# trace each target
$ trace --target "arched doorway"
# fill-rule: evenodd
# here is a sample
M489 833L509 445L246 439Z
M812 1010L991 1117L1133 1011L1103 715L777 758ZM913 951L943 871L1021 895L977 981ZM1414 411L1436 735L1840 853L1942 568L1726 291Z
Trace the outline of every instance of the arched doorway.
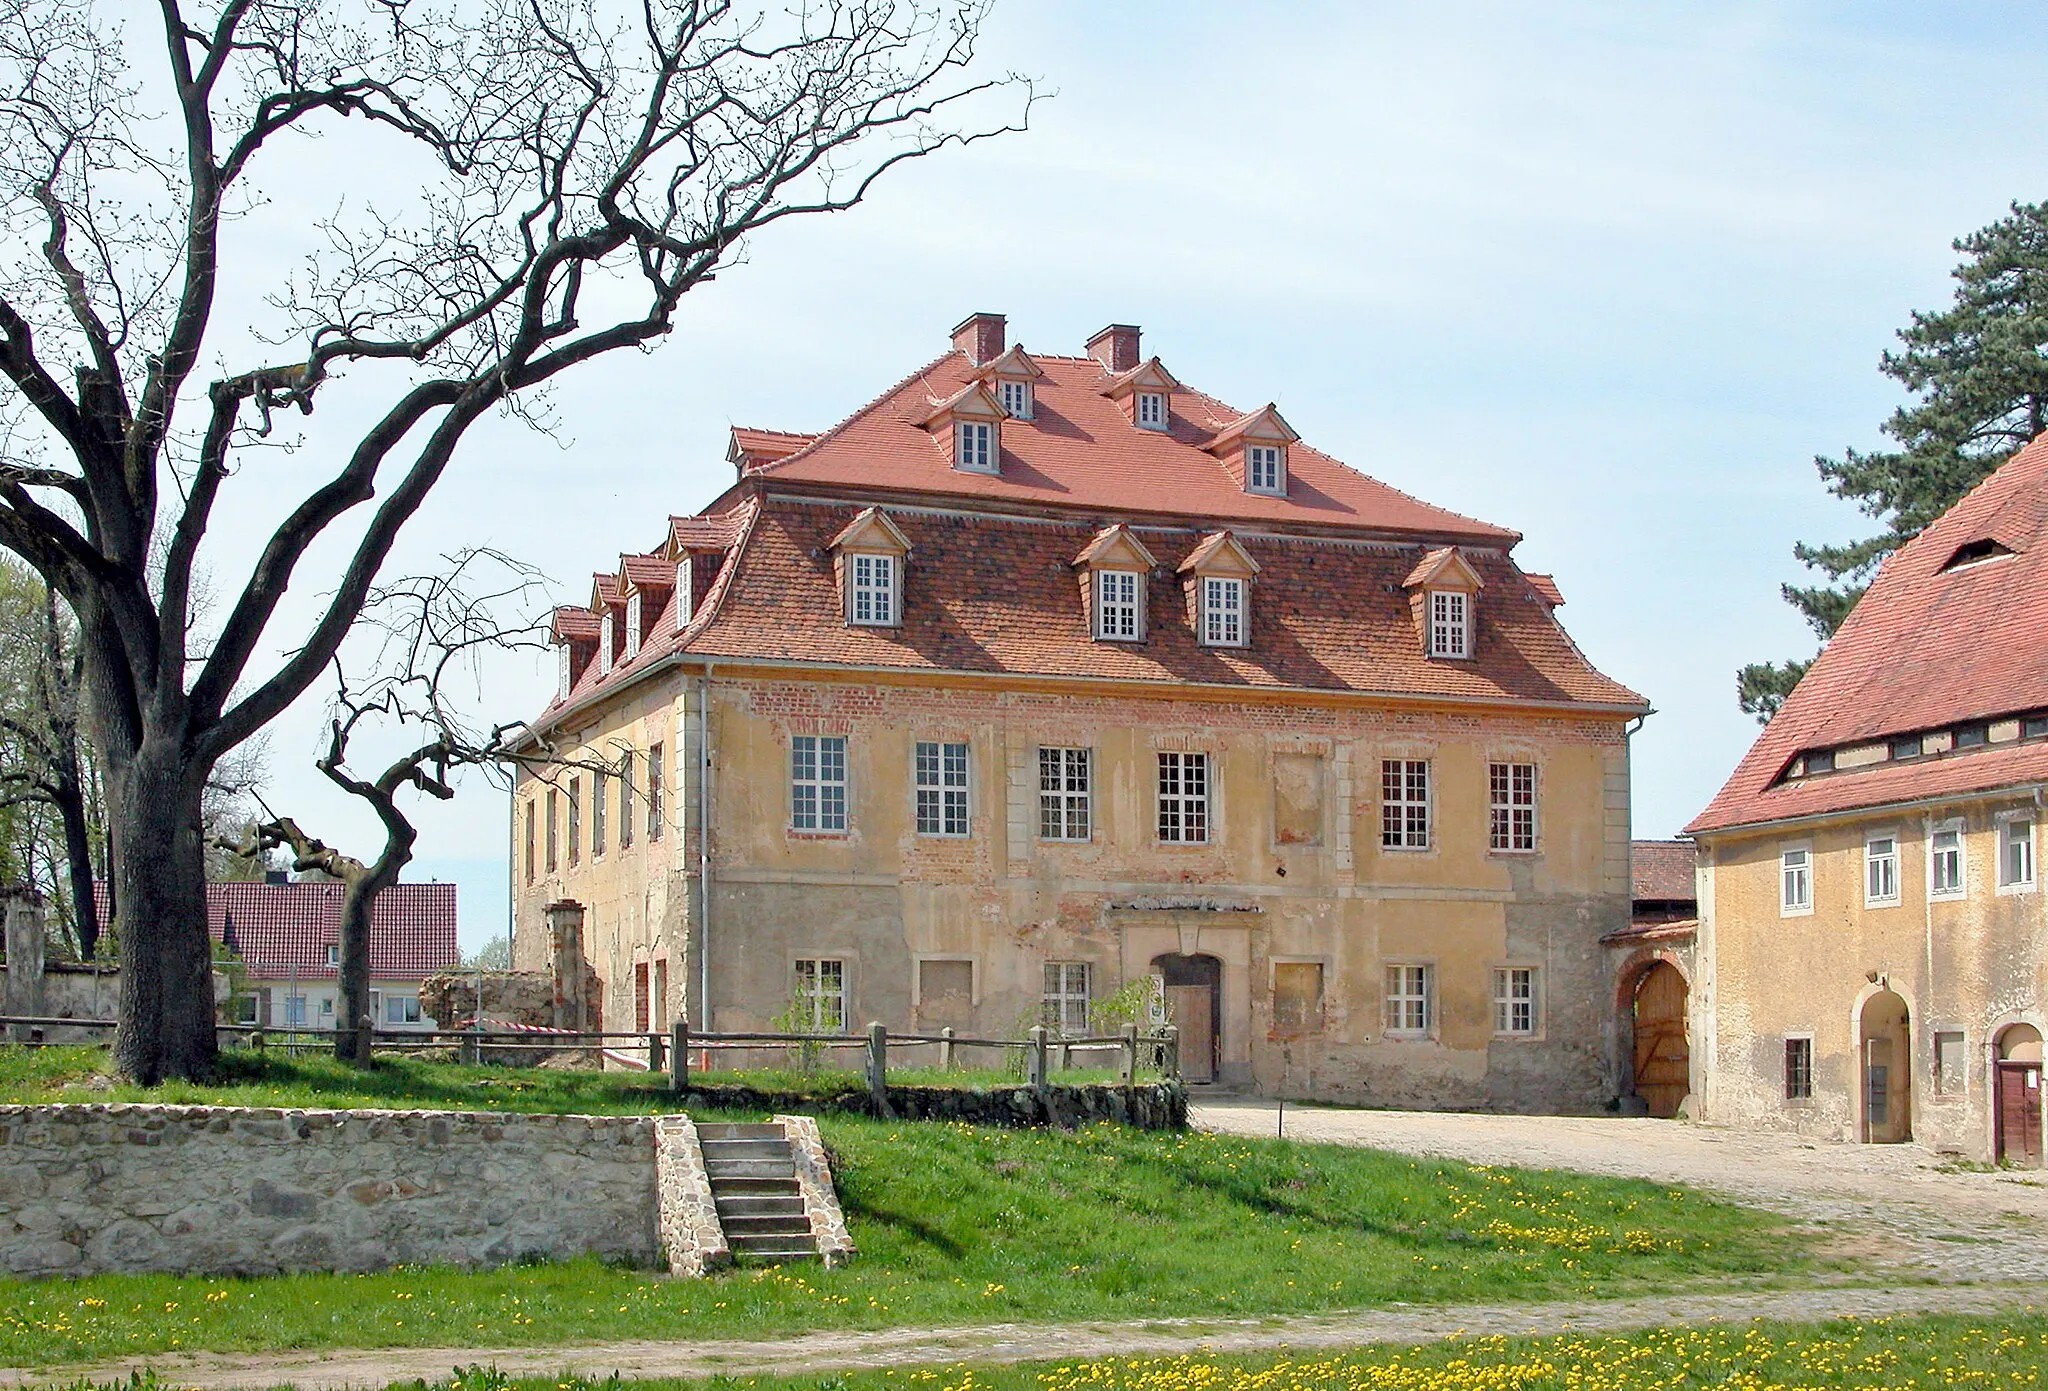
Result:
M1222 961L1211 955L1164 954L1153 959L1151 969L1163 978L1168 1018L1179 1030L1181 1075L1187 1082L1214 1082L1220 1059L1220 1033Z
M2040 1030L2025 1023L2008 1026L1996 1038L1993 1087L1997 1158L2002 1162L2037 1168L2043 1166L2043 1044Z
M1638 979L1633 995L1634 1059L1634 1093L1644 1100L1652 1117L1673 1118L1690 1089L1687 1032L1687 983L1677 967L1661 960L1651 965Z
M1887 989L1872 995L1862 1007L1859 1032L1864 1106L1863 1140L1870 1143L1899 1143L1911 1139L1911 1060L1908 1005L1900 995Z

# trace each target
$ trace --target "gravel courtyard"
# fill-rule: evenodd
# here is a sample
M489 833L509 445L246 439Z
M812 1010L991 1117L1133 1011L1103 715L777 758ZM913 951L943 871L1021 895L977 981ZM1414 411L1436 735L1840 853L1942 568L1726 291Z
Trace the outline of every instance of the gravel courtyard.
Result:
M1919 1145L1863 1145L1650 1119L1510 1116L1323 1108L1290 1104L1284 1110L1285 1135L1291 1139L1356 1145L1474 1163L1562 1169L1685 1183L1794 1217L1823 1231L1832 1254L1910 1278L1946 1281L2036 1281L2048 1276L2048 1172L1971 1172ZM1281 1119L1275 1102L1256 1098L1197 1099L1190 1107L1191 1125L1220 1133L1272 1136Z

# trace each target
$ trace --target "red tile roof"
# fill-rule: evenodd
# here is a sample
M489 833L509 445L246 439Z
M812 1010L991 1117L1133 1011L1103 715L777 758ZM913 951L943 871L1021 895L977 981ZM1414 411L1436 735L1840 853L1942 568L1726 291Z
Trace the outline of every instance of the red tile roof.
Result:
M1929 758L1778 781L1796 754L2048 707L2048 435L2031 443L1884 564L1870 589L1690 831L1708 831L2048 780L2048 747L2039 743L1988 745ZM1948 569L1959 547L1994 538L2014 554Z
M1631 844L1631 860L1632 898L1638 900L1667 901L1692 901L1696 896L1694 845L1687 841L1635 840Z
M1103 391L1114 379L1094 358L1036 357L1046 375L1035 384L1032 419L1003 422L1000 476L956 471L923 422L975 379L975 368L956 350L914 373L876 401L791 455L753 471L748 478L772 485L811 484L909 494L942 494L992 501L1192 518L1283 523L1511 546L1518 534L1423 503L1302 443L1289 447L1287 497L1247 493L1204 447L1246 414L1192 389L1174 390L1169 430L1139 429Z
M295 972L300 979L333 979L339 971L327 962L327 945L338 942L343 886L329 882L230 882L207 884L209 933L215 941L232 940L253 978L278 980ZM370 947L372 975L378 978L418 978L459 965L457 938L457 886L452 883L401 883L384 890L373 904ZM103 912L108 901L104 881L94 887Z

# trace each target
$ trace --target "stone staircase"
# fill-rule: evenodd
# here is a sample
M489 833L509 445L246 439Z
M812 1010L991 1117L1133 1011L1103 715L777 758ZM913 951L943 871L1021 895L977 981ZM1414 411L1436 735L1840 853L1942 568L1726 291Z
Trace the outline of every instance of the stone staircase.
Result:
M776 1262L815 1260L820 1256L797 1176L791 1144L781 1123L749 1124L698 1124L697 1135L720 1227L732 1254Z

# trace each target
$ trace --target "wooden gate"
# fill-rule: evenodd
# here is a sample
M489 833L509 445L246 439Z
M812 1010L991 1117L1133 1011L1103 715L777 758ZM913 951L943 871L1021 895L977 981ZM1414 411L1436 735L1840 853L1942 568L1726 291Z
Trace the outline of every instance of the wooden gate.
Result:
M1651 1117L1672 1118L1690 1089L1686 1017L1688 989L1680 972L1668 962L1657 962L1638 981L1634 999L1634 1090L1646 1103Z
M1214 989L1207 985L1174 985L1167 988L1169 1018L1179 1031L1182 1077L1189 1082L1212 1082L1215 1077L1215 1033L1213 1013Z
M1995 1065L1995 1103L1997 1123L1997 1153L2001 1161L2027 1167L2043 1167L2043 1147L2042 1064L2037 1061L2000 1060Z

